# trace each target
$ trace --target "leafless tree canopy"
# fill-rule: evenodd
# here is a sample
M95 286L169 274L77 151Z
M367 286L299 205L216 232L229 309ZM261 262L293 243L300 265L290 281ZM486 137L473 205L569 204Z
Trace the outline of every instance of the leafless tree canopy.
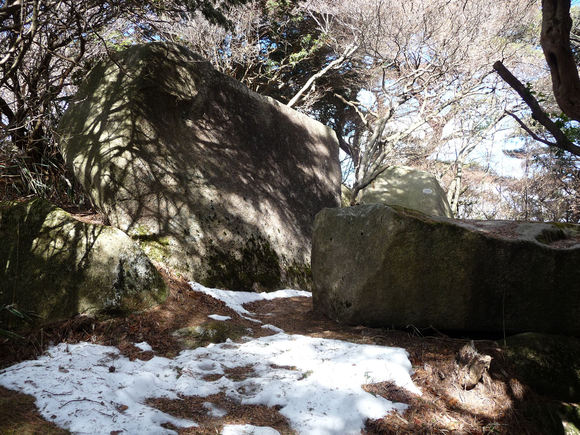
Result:
M221 71L232 76L258 92L273 97L320 120L336 130L344 153L345 181L352 189L352 203L356 203L360 191L391 164L406 164L436 173L447 191L449 200L457 216L543 218L552 212L529 212L531 206L548 211L546 204L560 204L568 220L572 216L578 176L578 143L580 131L571 120L577 119L579 39L577 14L569 0L454 1L442 0L355 0L347 2L336 0L231 0L223 2L180 0L140 2L133 0L84 1L60 0L11 0L0 4L0 127L1 161L0 193L51 195L55 192L74 192L72 176L67 175L54 140L54 129L78 83L96 60L132 43L162 39L184 44L206 57ZM488 143L510 137L526 145L515 154L522 159L528 177L544 178L544 185L559 186L560 203L540 194L540 183L518 183L494 173L482 150ZM512 210L528 210L510 215L504 205L509 203ZM553 148L531 145L529 138ZM480 206L487 200L503 206Z
M214 22L225 22L220 9L212 2L162 1L145 2L134 0L81 1L69 0L8 0L0 3L0 144L2 148L0 164L4 176L0 192L15 189L19 193L49 194L54 185L62 182L71 183L65 176L65 170L54 140L54 130L71 94L79 81L98 58L120 48L125 44L146 40L155 34L155 26L160 22L159 15L164 15L176 19L186 10L201 9L206 18ZM223 7L242 2L237 0L222 3ZM7 188L6 179L11 184Z

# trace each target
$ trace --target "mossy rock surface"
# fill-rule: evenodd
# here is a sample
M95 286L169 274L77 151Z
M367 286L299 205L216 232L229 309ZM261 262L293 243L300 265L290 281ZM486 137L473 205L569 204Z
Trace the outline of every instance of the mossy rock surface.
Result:
M187 327L177 330L173 334L185 349L194 349L198 347L205 346L211 343L223 343L230 339L233 341L240 338L248 333L247 329L243 326L230 321L225 321L209 320L197 326Z
M65 211L42 199L20 203L0 203L0 302L4 305L14 305L18 310L34 315L35 323L43 324L68 318L80 313L94 314L121 313L143 310L161 302L165 299L167 291L164 281L149 259L137 245L123 231L107 226L90 224L78 221ZM2 320L8 326L18 326L16 318L5 313Z
M207 260L209 265L207 277L201 283L208 287L238 290L246 290L263 291L279 287L281 282L281 266L279 256L266 239L259 236L249 238L239 251L225 251L216 246L211 252Z
M418 328L434 327L446 331L511 334L531 331L580 336L580 242L575 236L578 225L562 230L556 224L498 221L472 222L427 215L415 210L401 207L374 204L322 210L315 218L312 261L314 307L337 321L376 327L398 328L413 325Z
M446 194L436 178L430 173L403 166L391 166L378 175L376 179L363 189L359 195L361 204L367 204L378 203L393 206L399 206L416 210L429 215L452 218L453 216Z
M557 335L533 333L524 333L507 338L504 351L506 355L516 368L518 374L524 382L540 393L558 400L574 402L580 402L580 339Z
M95 66L62 118L59 126L61 150L66 161L87 192L113 225L135 238L150 257L188 279L236 290L273 290L295 286L296 267L303 270L310 265L312 227L315 214L323 208L340 206L340 172L337 137L330 128L278 102L254 93L241 84L215 70L209 62L182 46L168 43L153 43L134 46ZM308 274L301 274L302 288L309 289L311 285Z

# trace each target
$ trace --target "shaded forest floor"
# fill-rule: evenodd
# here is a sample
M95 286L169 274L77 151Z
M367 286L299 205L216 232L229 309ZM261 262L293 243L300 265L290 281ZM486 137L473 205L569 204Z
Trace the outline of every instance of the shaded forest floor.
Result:
M282 329L288 334L299 334L313 337L337 339L357 343L401 347L407 350L414 372L412 379L424 394L419 397L388 382L365 385L364 389L372 394L410 405L404 413L391 413L381 419L367 421L364 434L417 433L557 433L557 422L550 411L559 404L536 394L518 379L518 375L504 356L498 343L490 340L476 340L474 344L478 351L493 357L489 373L470 391L462 389L457 381L456 354L469 340L449 337L436 331L429 337L417 330L401 331L339 325L313 310L311 298L298 297L255 302L244 306L257 319ZM30 334L24 340L0 342L0 368L40 355L49 345L65 342L73 343L83 341L118 347L123 355L131 359L150 359L155 355L173 358L183 349L172 332L183 327L199 325L208 320L207 315L216 314L232 317L227 321L252 330L252 338L276 333L241 317L222 302L202 293L194 292L184 280L165 275L171 290L167 301L157 308L124 318L100 320L82 316ZM248 424L271 427L283 434L293 433L286 418L274 408L236 404L224 395L218 395L210 400L229 413L223 417L212 417L202 405L207 398L189 397L178 400L158 399L150 400L149 404L174 416L194 419L201 426L187 429L175 429L180 433L196 434L219 433L224 424ZM0 387L0 433L67 433L41 417L35 408L34 398ZM151 345L154 351L142 351L133 344L145 341ZM240 378L246 375L242 369L225 375Z

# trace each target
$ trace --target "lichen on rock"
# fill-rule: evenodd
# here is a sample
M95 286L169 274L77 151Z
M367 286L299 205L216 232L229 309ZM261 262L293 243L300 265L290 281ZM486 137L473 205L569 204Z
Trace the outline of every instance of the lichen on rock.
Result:
M146 255L125 233L111 227L80 222L63 210L42 199L18 203L0 203L0 238L3 242L0 248L0 300L3 305L14 305L24 312L31 313L39 324L65 319L80 313L97 314L127 312L145 309L163 301L167 292L165 283ZM15 317L4 316L2 321L10 325L18 326Z
M499 221L463 221L427 215L407 208L375 204L322 210L316 217L313 241L312 268L314 282L313 305L333 319L346 323L385 327L403 327L410 325L420 328L434 327L440 330L491 333L534 331L559 334L580 335L580 243L576 236L579 225L563 230L554 224Z
M59 145L66 161L89 195L113 225L134 237L151 258L191 280L243 290L272 290L291 285L288 269L309 267L313 217L321 208L340 205L340 173L337 137L331 129L276 101L252 92L243 85L213 69L211 64L186 48L175 44L154 43L134 46L95 66L61 120Z

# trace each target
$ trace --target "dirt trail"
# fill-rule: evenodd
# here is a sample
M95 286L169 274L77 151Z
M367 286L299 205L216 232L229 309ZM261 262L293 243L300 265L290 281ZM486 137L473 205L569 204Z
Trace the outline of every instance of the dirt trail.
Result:
M365 434L400 433L542 433L535 410L544 408L544 400L517 380L517 376L504 358L498 345L492 341L475 341L476 350L493 357L490 371L476 387L469 391L459 388L456 375L457 367L455 360L458 350L469 341L440 335L420 336L419 331L409 332L341 325L313 311L311 298L297 297L250 303L244 306L257 319L282 329L287 333L344 340L356 343L402 347L407 350L414 370L413 381L423 391L423 396L416 396L390 383L371 384L363 387L370 393L410 405L405 414L392 413L381 419L367 422ZM84 341L116 346L129 358L149 359L156 355L174 357L182 349L171 332L187 326L196 326L208 320L207 315L214 314L230 316L228 321L253 330L248 335L255 337L271 335L276 332L241 317L222 302L201 293L192 291L184 280L166 276L171 288L170 296L165 304L147 312L123 318L99 321L86 317L79 317L31 334L22 342L0 341L0 368L37 356L51 343ZM201 425L197 428L179 429L179 433L216 433L226 424L248 424L273 427L281 433L292 433L288 422L276 409L263 406L243 406L233 402L222 394L211 398L213 403L229 413L224 417L210 417L202 404L208 399L192 397L176 401L158 399L147 402L172 415L193 419ZM63 433L59 429L39 416L28 396L0 388L0 433ZM150 343L154 352L144 352L133 345L143 341ZM225 376L245 377L243 368Z

